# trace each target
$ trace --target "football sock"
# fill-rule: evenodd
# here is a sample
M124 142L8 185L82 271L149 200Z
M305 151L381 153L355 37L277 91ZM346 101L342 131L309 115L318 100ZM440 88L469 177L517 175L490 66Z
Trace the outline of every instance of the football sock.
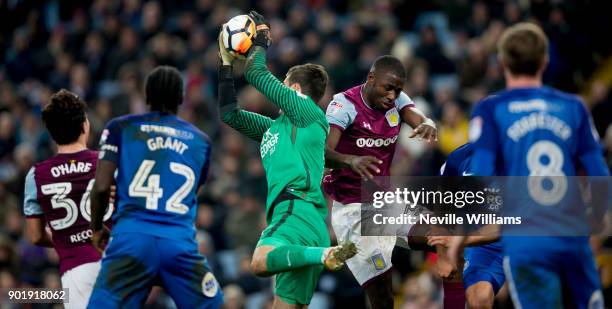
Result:
M443 308L448 309L464 309L466 301L465 296L465 291L462 282L447 282L443 281L444 304Z
M276 248L268 253L266 261L267 272L273 274L311 265L322 265L323 258L322 257L326 248L322 247L310 247L295 245L285 245Z

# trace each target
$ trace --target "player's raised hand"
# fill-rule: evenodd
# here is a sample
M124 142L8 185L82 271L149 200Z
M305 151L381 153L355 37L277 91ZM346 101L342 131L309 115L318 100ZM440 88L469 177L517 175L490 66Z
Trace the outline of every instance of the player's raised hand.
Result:
M463 252L465 236L456 236L451 238L446 251L446 256L450 262L454 264L456 266Z
M451 236L442 235L444 236L431 235L433 236L427 236L427 243L428 245L433 247L434 246L440 245L441 246L448 247L451 241Z
M382 164L382 161L374 157L370 156L351 156L349 163L350 168L356 173L360 175L365 181L373 179L374 175L380 173L380 169L376 166L379 164Z
M111 185L111 188L109 198L109 205L114 205L116 197L116 185Z
M254 10L251 10L248 15L252 18L256 25L256 29L257 31L264 30L268 30L270 29L269 24L261 14Z
M252 18L255 23L256 27L256 35L254 45L258 45L266 48L270 46L272 42L272 39L270 31L270 26L263 16L256 11L252 10L248 15Z
M110 231L106 226L102 225L102 229L95 231L93 231L91 239L92 244L100 254L103 254L105 248L107 243L110 236Z
M428 142L437 141L437 129L435 124L431 119L427 118L426 120L415 128L412 133L409 137L412 138L417 136L421 139L423 139L427 141Z
M448 259L448 257L443 255L439 255L437 261L436 259L435 269L438 275L439 276L443 279L452 279L455 275L457 272L457 264Z
M227 66L232 65L233 62L235 58L229 51L225 49L223 42L223 39L222 32L220 32L218 37L218 41L219 55L222 65L226 65ZM224 24L220 29L224 29Z

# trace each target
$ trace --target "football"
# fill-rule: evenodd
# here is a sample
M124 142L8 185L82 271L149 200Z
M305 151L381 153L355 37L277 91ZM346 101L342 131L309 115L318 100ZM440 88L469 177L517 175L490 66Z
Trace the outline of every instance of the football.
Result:
M222 36L224 46L228 51L237 55L245 56L253 42L255 34L255 24L249 15L239 15L232 18L226 23L223 25Z

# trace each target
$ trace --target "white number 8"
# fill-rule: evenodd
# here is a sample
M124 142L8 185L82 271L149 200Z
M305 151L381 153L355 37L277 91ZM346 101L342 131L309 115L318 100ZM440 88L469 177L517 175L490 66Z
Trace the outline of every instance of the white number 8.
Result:
M551 206L558 203L564 196L567 190L567 180L562 170L564 159L562 151L558 145L550 141L538 141L529 148L527 155L527 165L530 172L528 183L528 190L529 194L535 201L544 206ZM544 188L543 181L548 179L552 184L550 188ZM541 160L542 156L548 158L547 164L543 164Z

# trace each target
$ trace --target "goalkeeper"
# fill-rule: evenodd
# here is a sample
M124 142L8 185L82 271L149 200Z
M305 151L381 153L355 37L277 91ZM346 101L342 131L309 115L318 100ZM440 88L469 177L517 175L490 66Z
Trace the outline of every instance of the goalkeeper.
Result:
M260 152L268 184L266 211L267 228L263 232L252 257L251 268L257 276L276 275L274 308L285 307L300 308L309 304L321 271L325 268L332 270L340 269L345 261L356 254L356 247L352 243L330 248L330 241L325 219L327 215L327 207L320 185L323 176L325 144L329 126L324 113L317 103L323 95L328 82L328 75L322 66L313 64L298 65L290 68L283 83L266 69L266 50L271 42L269 27L262 16L253 11L249 14L256 24L257 31L253 46L249 50L244 69L245 79L281 110L281 115L274 120L258 114L242 110L238 106L234 87L232 65L234 57L224 49L220 34L219 46L221 62L219 69L219 98L221 117L224 122L248 137L260 143Z

